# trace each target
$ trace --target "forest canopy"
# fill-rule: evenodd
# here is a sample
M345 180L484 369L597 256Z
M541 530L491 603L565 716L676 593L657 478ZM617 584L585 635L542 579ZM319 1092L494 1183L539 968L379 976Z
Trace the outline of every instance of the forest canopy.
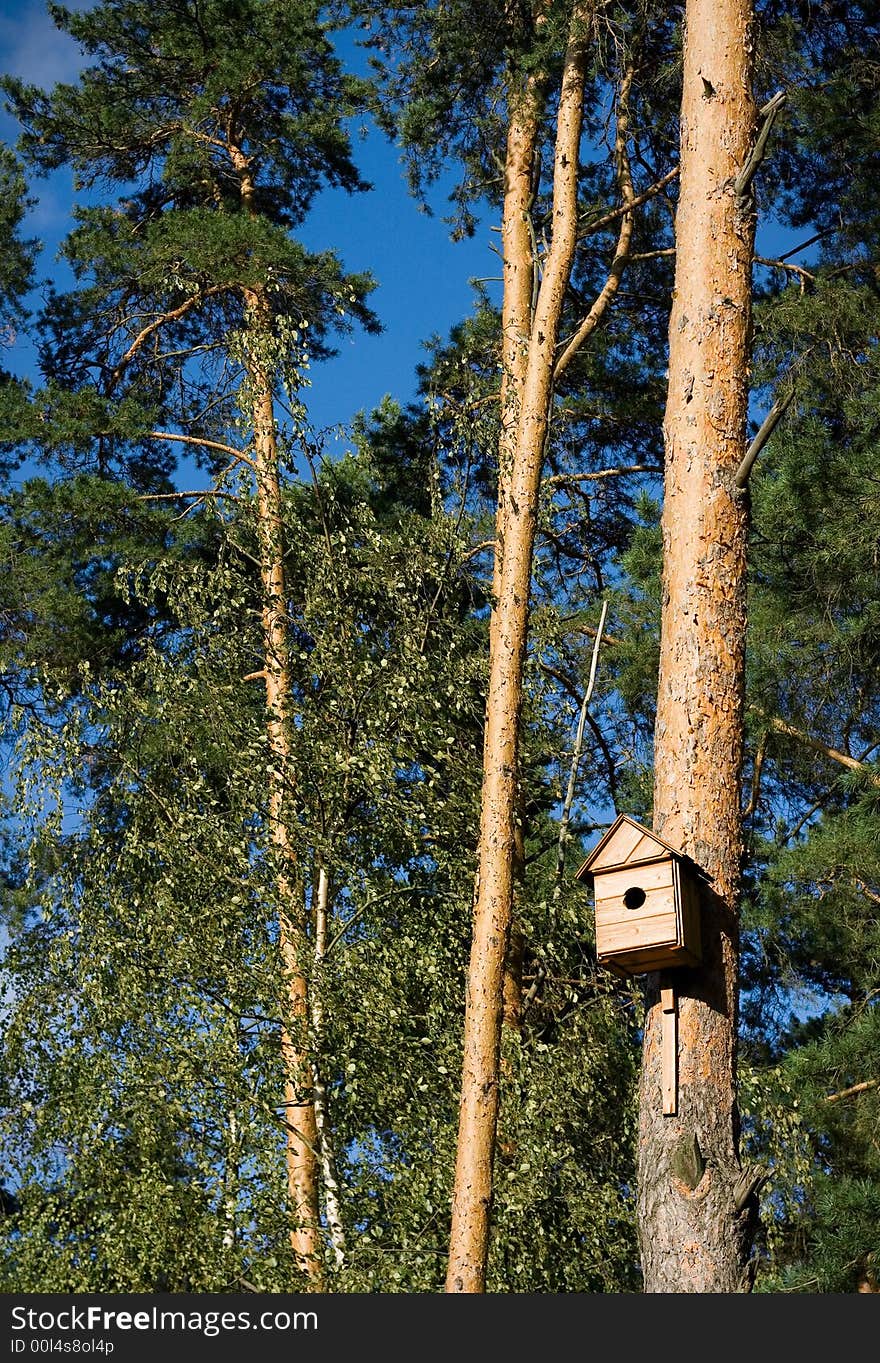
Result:
M0 1061L0 1287L5 1293L864 1292L880 1291L880 480L880 176L880 27L873 3L725 2L721 43L710 3L431 0L382 8L368 0L103 0L47 12L79 52L78 74L54 85L0 78L14 136L0 150L0 545L3 1052ZM423 260L424 347L412 357L415 397L377 380L375 401L346 426L341 454L310 411L309 374L385 325L367 236L355 268L305 228L328 188L351 216L371 193L356 132L366 126L388 138L417 206L440 212L455 240L495 233L470 311L438 336L431 259ZM575 873L621 813L661 835L704 872L702 960L684 970L624 969L596 951L597 900ZM72 173L73 197L58 261L30 231L41 184L59 169ZM671 1110L660 1107L661 1034L674 995L678 1083ZM686 1266L675 1239L686 1224L709 1262L724 1247L715 1281Z

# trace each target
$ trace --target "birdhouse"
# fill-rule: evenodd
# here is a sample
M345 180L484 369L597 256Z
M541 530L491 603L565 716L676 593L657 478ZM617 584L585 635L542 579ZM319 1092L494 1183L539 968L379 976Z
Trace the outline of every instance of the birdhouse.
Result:
M689 858L624 813L617 818L578 870L576 879L594 883L597 960L630 975L701 963L700 924L701 883L706 881L705 873Z

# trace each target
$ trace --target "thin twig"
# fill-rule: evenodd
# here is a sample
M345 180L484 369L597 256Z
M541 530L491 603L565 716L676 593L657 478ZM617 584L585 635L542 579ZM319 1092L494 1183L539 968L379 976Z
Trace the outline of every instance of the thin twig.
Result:
M608 608L607 598L603 603L592 654L588 684L581 706L573 750L567 789L560 820L555 875L554 898L558 898L560 892L570 815L575 793L577 774L582 752L584 729L586 724L587 712L594 691L600 647Z

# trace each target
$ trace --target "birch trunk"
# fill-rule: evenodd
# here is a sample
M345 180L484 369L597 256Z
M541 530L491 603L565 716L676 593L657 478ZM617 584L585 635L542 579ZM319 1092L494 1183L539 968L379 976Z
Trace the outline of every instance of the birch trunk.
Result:
M326 868L320 865L315 900L314 979L311 1000L313 1089L318 1152L323 1178L324 1204L328 1231L337 1269L344 1266L346 1254L346 1241L340 1203L340 1194L332 1136L328 1096L322 1073L323 1006L322 977L327 947L327 936L329 920L329 878Z
M564 65L555 150L551 244L529 329L522 369L514 328L508 337L510 372L502 416L516 415L516 437L505 467L510 428L502 427L499 490L504 499L490 644L478 866L466 1000L462 1085L446 1291L475 1293L485 1291L495 1144L499 1101L499 1062L503 1001L503 975L510 933L514 886L519 733L532 561L543 455L552 404L553 367L564 298L575 250L578 157L588 52L589 10L576 4ZM520 253L504 272L510 287L522 289L525 274ZM525 244L512 216L505 248L521 253ZM516 172L508 143L508 187L523 183L524 158ZM514 318L521 315L521 301L505 315Z
M755 135L756 113L751 94L751 33L753 18L750 0L687 0L681 126L680 197L676 220L676 274L671 319L665 455L663 610L655 746L654 829L702 866L714 881L702 907L702 967L674 972L680 1008L678 1112L664 1117L661 1102L661 1015L657 975L649 976L640 1093L638 1218L645 1292L741 1292L750 1290L749 1260L755 1206L738 1209L736 1183L740 1176L736 1090L738 914L742 846L740 804L746 611L746 504L733 482L746 444L754 219L751 202L739 200L733 184L748 158Z

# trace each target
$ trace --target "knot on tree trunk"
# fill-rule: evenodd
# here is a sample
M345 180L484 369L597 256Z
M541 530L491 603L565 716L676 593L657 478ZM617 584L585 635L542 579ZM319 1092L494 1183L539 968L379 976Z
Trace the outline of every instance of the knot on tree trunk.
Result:
M692 1193L701 1181L706 1167L706 1162L702 1154L696 1134L692 1131L686 1131L680 1138L673 1149L671 1160L671 1171Z

